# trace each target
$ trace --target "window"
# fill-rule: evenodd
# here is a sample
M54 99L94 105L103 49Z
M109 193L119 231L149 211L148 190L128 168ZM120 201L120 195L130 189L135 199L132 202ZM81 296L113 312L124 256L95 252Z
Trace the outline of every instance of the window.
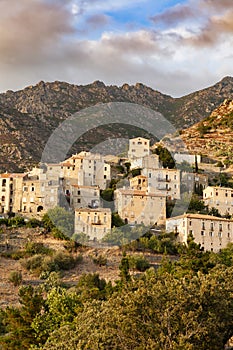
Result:
M219 238L222 238L222 232L219 232L218 235Z
M213 231L214 227L212 222L210 225L210 230Z
M77 195L80 195L81 193L79 189L77 192Z
M205 232L203 231L201 231L201 235L204 236L205 236Z
M213 237L213 232L211 230L209 233L210 238L211 237Z
M189 221L189 226L193 225L192 224L192 221Z
M77 203L81 203L81 199L79 197L77 200Z
M222 224L219 224L219 231L222 231Z

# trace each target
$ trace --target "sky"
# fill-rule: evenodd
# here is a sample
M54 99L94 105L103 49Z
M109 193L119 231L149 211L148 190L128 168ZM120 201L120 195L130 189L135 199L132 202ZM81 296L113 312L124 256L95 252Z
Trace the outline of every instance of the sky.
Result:
M64 81L80 85L85 85L97 80L103 81L107 85L122 85L126 83L133 85L140 82L161 92L175 97L179 97L214 84L224 77L233 75L233 0L188 0L184 1L168 0L53 0L0 0L0 91L17 90L42 81Z

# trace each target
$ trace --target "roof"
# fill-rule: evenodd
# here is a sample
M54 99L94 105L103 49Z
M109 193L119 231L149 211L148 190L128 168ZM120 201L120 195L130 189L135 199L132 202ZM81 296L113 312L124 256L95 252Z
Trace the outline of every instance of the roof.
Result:
M224 190L227 191L225 190L233 191L233 188L226 187L216 186L209 186L206 188L202 190L205 191L208 189L208 188L218 190Z
M111 209L109 208L95 208L97 209L89 208L78 208L74 210L76 211L74 212L94 212L99 213L97 212L105 213L103 212L110 213L111 213Z
M8 178L22 178L26 176L27 175L29 174L27 173L2 173L4 174L0 174L0 177L5 179Z
M75 188L78 188L83 189L81 188L86 189L90 189L99 190L99 186L87 186L75 184L72 184L74 185L70 185Z
M167 221L181 219L183 218L184 220L185 218L192 219L205 220L218 221L233 222L233 220L224 218L217 217L215 216L202 214L198 214L184 213L185 214L174 217L168 218Z
M138 140L139 141L140 140L145 141L149 141L151 140L141 137L135 137L137 138L133 138L129 140L132 141Z
M124 195L142 196L153 197L166 197L166 194L160 192L154 193L150 192L148 193L147 191L143 190L126 189L125 189L119 189L115 190L117 191Z

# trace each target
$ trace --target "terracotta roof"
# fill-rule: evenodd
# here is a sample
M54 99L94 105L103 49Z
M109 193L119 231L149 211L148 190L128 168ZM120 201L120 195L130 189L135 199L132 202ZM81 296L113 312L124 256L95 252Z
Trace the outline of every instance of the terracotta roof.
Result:
M171 220L175 220L181 218L198 219L208 220L215 221L220 221L233 222L233 220L224 218L216 217L211 215L199 214L183 213L185 214L174 217L168 218L167 221Z
M149 193L143 190L126 189L119 189L115 190L118 191L125 195L141 196L156 197L166 197L166 195L165 194L160 192L154 193L149 192Z
M28 173L3 173L5 174L0 174L0 177L3 178L19 178L23 177L22 178L28 175Z

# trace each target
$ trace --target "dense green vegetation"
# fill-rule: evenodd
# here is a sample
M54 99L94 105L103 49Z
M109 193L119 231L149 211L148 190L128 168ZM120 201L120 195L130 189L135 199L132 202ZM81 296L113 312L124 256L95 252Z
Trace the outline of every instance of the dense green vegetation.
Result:
M21 307L9 307L4 310L0 310L0 346L2 350L31 349L49 350L102 349L136 349L161 350L166 349L183 350L221 350L233 333L233 243L219 253L201 251L191 236L187 246L176 245L179 258L172 262L165 254L160 267L156 269L152 268L147 260L141 254L132 256L124 253L119 268L119 277L115 284L108 283L97 274L86 274L81 276L76 286L68 287L62 284L58 272L51 272L43 284L36 288L29 286L22 286L19 290ZM172 236L155 237L147 234L141 244L148 249L151 243L161 241L166 242L165 246L174 245L174 240ZM33 254L42 248L34 246L26 248ZM145 272L136 277L131 273L136 270ZM95 263L101 263L101 258ZM140 249L139 245L133 249Z
M153 152L154 153L158 155L159 155L159 159L162 164L163 167L166 168L171 168L169 169L175 168L175 162L172 156L168 150L160 145L158 146L157 146Z

